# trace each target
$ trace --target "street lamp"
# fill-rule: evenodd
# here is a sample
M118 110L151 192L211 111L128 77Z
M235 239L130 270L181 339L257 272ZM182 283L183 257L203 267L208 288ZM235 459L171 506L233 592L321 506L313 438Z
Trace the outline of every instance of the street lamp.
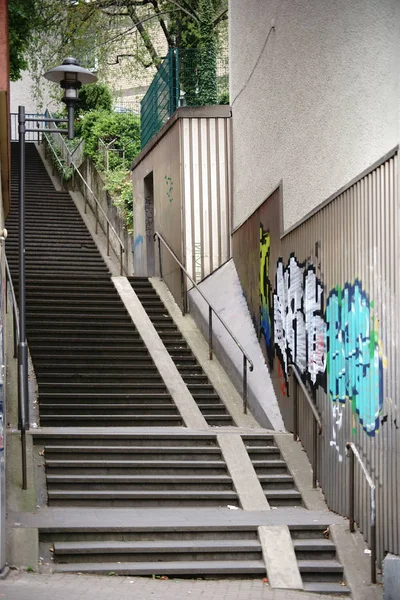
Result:
M28 364L28 350L26 334L25 267L25 133L30 132L41 132L40 123L67 123L69 129L53 128L45 131L52 133L67 134L69 139L74 139L74 111L78 96L78 91L82 84L95 82L98 78L85 68L81 67L76 59L70 57L65 59L61 65L46 72L43 76L48 80L59 83L64 90L63 101L66 105L68 110L68 119L25 117L25 106L18 106L19 158L19 327L20 333L18 347L19 416L21 433L22 455L22 488L27 490L26 455L26 438L25 433L29 428ZM36 123L37 128L26 128L26 122Z

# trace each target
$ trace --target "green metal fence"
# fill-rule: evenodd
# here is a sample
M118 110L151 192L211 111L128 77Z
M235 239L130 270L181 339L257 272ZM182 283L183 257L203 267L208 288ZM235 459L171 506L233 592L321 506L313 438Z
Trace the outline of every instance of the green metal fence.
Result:
M208 104L229 104L229 77L228 52L220 50L215 58L211 58L211 69L206 72L202 67L203 61L207 60L210 66L210 56L207 56L207 50L171 48L161 65L141 103L141 147L143 148L148 142L159 130L179 106L198 106Z

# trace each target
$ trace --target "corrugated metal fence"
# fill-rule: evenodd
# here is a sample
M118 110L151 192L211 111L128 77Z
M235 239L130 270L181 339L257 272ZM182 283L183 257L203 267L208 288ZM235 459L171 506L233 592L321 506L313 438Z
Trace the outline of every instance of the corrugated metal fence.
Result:
M185 264L190 275L198 282L211 273L230 258L230 167L229 163L230 149L230 124L228 118L183 118L182 123L182 154L183 174L182 172L185 252Z
M282 238L282 268L277 267L274 306L275 348L279 349L279 323L281 308L287 308L291 316L294 332L285 331L290 357L299 367L308 383L314 388L317 405L322 417L323 433L319 440L320 455L318 477L330 509L348 515L348 462L344 445L350 440L355 443L376 485L377 506L378 559L382 560L386 551L400 553L400 412L399 384L400 380L400 321L399 317L400 277L399 266L400 246L399 159L396 149L340 194L331 199ZM361 473L356 471L356 520L367 539L369 535L369 489ZM312 454L312 421L310 412L300 390L300 437L310 458ZM295 307L301 304L303 325L298 318ZM286 300L281 297L285 288Z

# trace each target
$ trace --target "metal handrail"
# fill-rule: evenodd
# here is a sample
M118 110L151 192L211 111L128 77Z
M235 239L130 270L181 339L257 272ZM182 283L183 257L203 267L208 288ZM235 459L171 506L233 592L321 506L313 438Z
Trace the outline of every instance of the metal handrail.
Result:
M291 362L288 366L288 371L291 370L294 376L293 411L293 437L294 441L298 441L298 393L297 386L299 385L302 390L314 416L313 423L313 457L312 461L313 479L313 488L317 487L318 454L318 435L321 435L322 431L322 422L319 413L301 377L301 374L296 365Z
M213 356L213 343L212 314L214 313L231 337L237 346L241 350L243 357L243 411L246 415L248 406L247 397L247 362L249 365L249 370L253 372L254 364L236 337L206 297L197 284L189 274L169 245L159 232L154 232L154 241L158 240L159 266L161 279L163 278L162 271L161 246L161 242L180 267L181 277L182 311L183 316L187 311L187 293L185 290L184 273L207 304L209 308L209 359L212 360Z
M50 139L44 130L42 133L46 140L52 152L62 171L64 177L66 173L64 167L57 154L51 142L50 143Z
M376 566L376 487L361 458L357 448L353 442L347 442L346 445L347 455L350 459L349 482L349 514L350 533L355 531L354 507L355 501L355 476L354 478L355 463L354 458L356 458L359 464L367 482L370 488L370 536L371 558L371 583L377 583Z
M95 202L95 216L96 220L95 227L95 233L98 234L99 214L98 215L99 209L106 221L107 253L107 256L110 256L110 228L119 243L120 251L120 275L123 275L123 255L125 251L125 248L123 243L100 203L98 199L74 162L70 151L63 138L61 136L61 141L67 153L69 165L73 167L74 171L78 174L84 185L92 196ZM55 152L55 151L50 142L46 133L44 135L62 169L64 175L66 174L63 166ZM84 211L87 215L87 198L85 193L85 200ZM48 114L51 118L51 113L47 111Z
M19 385L18 390L18 397L19 427L21 434L21 449L22 479L22 489L27 490L27 462L26 439L26 430L28 429L26 421L25 407L23 405L21 390ZM18 347L20 336L18 313L18 307L11 275L7 258L5 255L6 278L11 294L13 313L14 345L14 358L17 358L18 354Z

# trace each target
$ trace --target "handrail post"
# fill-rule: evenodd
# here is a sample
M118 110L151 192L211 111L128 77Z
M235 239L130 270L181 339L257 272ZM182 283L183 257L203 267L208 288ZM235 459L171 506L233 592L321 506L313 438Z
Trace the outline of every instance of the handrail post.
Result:
M245 355L243 353L243 413L247 415L247 407L248 403L247 396L247 359Z
M314 417L313 422L313 484L312 484L314 489L318 488L317 487L317 480L318 458L318 431L317 422Z
M123 249L121 243L120 245L120 274L122 277L123 273Z
M95 205L96 209L95 211L96 215L95 232L97 235L98 233L98 205L96 201Z
M212 321L212 309L210 305L209 308L209 360L213 360L213 340Z
M294 373L292 368L292 370L293 396L293 440L296 441L298 440L298 387L297 380Z
M162 264L161 244L161 242L160 237L157 237L158 245L159 266L159 268L160 279L163 279Z
M354 454L350 446L350 450L349 455L350 460L349 475L349 516L350 532L355 532L354 508L355 489L354 474L354 469L355 465L354 458Z
M181 287L181 292L182 310L182 314L185 315L186 313L186 302L185 297L184 278L184 274L182 269L180 269Z
M18 357L18 342L17 323L17 319L18 317L16 311L15 312L13 307L13 327L14 347L14 353L13 357L16 358Z
M109 229L109 221L107 221L107 256L110 256L110 246ZM120 247L121 249L121 246Z
M370 501L371 501L370 531L371 559L371 583L377 583L376 568L376 504L375 487L371 487L370 491L371 497Z

